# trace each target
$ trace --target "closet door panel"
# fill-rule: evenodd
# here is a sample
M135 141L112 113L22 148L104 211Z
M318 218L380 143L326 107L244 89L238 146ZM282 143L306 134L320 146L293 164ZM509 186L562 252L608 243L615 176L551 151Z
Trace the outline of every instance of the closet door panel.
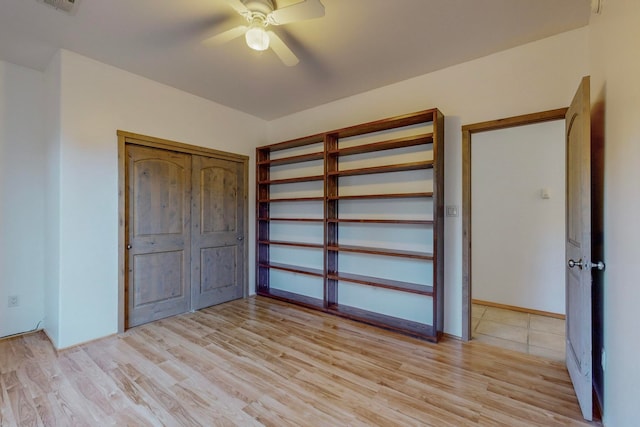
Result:
M187 311L190 306L190 241L191 156L152 148L131 145L127 147L126 189L127 193L127 219L126 232L128 239L127 268L127 326L131 327Z
M244 263L245 245L244 202L245 186L243 165L239 162L205 157L194 155L192 174L193 188L192 211L192 248L191 285L194 310L240 298L244 295Z

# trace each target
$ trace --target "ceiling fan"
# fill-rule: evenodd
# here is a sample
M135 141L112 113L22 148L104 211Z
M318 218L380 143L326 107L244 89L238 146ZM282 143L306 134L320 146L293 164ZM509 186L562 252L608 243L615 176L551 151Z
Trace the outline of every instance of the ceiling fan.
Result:
M268 29L269 24L276 26L304 20L322 17L325 13L323 4L318 0L304 0L286 7L276 9L272 0L226 0L229 5L248 21L249 25L242 25L223 32L203 41L204 44L213 45L219 45L244 35L248 46L254 50L261 51L271 48L284 64L288 66L295 66L300 61L276 33Z

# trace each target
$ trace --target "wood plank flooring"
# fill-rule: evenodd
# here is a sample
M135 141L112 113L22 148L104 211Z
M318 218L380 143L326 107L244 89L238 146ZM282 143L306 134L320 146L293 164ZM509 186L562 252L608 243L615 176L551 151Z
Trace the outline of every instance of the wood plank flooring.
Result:
M595 425L583 421L564 364L475 342L465 343L450 339L433 344L351 321L264 298L253 297L140 326L122 334L56 353L43 332L0 340L0 426L342 426L562 426Z

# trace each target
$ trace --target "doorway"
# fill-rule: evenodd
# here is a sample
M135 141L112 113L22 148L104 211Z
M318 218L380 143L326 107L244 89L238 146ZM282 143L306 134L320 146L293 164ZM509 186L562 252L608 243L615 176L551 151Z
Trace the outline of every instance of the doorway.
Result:
M141 135L118 131L119 149L119 330L162 318L243 297L248 293L246 267L247 243L247 189L248 157Z
M473 331L472 300L472 262L473 258L472 225L472 188L471 149L472 135L477 133L511 128L520 126L559 120L563 120L567 109L560 109L537 113L463 126L462 130L463 134L462 158L463 172L463 200L462 207L463 229L463 266L462 313L463 317L462 328L462 338L469 341L472 337ZM499 267L499 261L494 266Z

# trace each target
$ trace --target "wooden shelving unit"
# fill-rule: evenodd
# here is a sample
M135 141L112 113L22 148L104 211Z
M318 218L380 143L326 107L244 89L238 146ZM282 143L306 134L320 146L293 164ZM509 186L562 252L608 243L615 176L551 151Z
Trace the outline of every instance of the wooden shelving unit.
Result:
M432 109L314 135L257 148L257 250L257 294L320 310L437 342L442 332L443 314L443 239L444 117L438 109ZM291 239L271 236L273 226L282 234L282 227L317 227L322 223L322 235L316 244L308 237L301 239L293 233ZM275 195L273 191L289 184L312 183L322 181L322 197L311 191L295 197ZM377 188L375 183L385 182L385 174L423 174L429 171L431 175L412 175L413 187L406 189L401 184L391 190ZM393 216L393 205L404 201L416 201L430 205L429 212L420 210L418 215L405 214ZM276 248L313 251L311 257L287 256L285 261L271 259ZM315 203L317 213L311 218L296 215L298 205L305 202ZM342 213L352 203L369 203L365 214ZM419 236L412 242L385 241L403 230L406 236ZM271 216L271 208L287 202L287 215ZM296 288L296 283L306 278L322 289ZM354 179L373 179L371 186L365 181L366 193L349 181ZM288 167L303 171L294 176L279 176L278 171ZM272 278L277 273L289 274L286 283L277 283ZM351 242L359 227L366 229L360 242ZM414 311L406 314L401 310L406 304ZM306 173L305 166L313 163L312 172ZM380 268L377 264L391 265L389 269ZM319 162L323 170L322 175L317 172ZM414 275L407 280L401 273ZM419 240L426 235L431 236L425 241Z

